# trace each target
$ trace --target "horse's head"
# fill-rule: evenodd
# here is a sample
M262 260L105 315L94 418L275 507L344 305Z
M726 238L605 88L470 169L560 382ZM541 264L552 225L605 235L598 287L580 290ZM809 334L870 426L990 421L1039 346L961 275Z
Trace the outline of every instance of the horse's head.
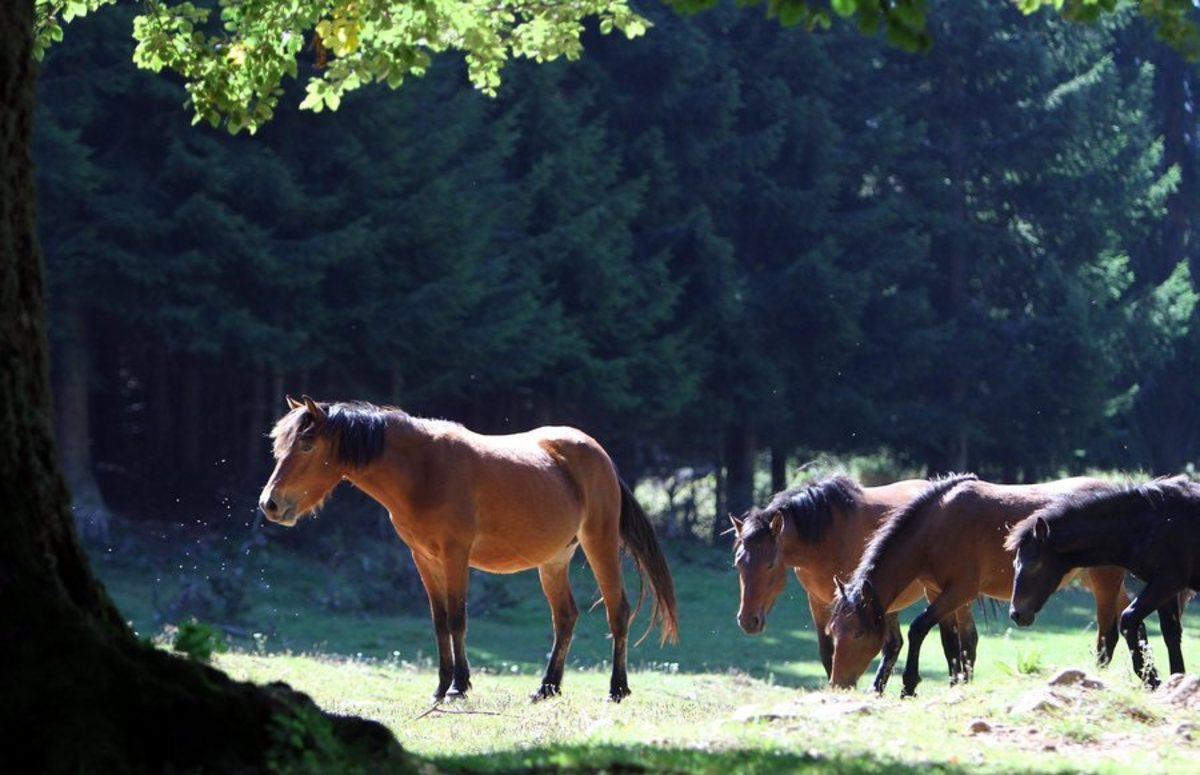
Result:
M1059 587L1065 574L1070 570L1058 554L1048 549L1047 542L1050 528L1046 520L1039 516L1034 516L1031 524L1020 523L1014 527L1007 544L1009 549L1014 549L1014 580L1010 606L1010 618L1019 626L1030 626L1050 595Z
M730 516L735 534L734 549L734 567L738 570L740 585L740 603L737 619L742 630L751 635L761 633L765 628L767 615L786 583L787 568L781 559L779 536L783 528L783 515L778 511L770 515L753 510L741 519Z
M830 681L833 686L839 688L852 688L867 669L872 659L881 651L885 634L885 611L870 581L864 580L861 584L848 587L835 577L837 590L826 632L833 642L833 654Z
M336 464L330 438L322 432L328 420L327 410L307 396L297 402L289 396L287 400L290 411L276 423L271 433L274 443L275 469L260 495L259 506L268 520L291 527L296 524L299 518L317 509L332 490L342 480L342 466Z

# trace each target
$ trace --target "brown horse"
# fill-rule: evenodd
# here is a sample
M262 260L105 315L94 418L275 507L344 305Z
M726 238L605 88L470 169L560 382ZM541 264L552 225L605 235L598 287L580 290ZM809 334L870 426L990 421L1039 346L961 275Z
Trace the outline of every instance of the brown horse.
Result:
M808 596L809 607L817 634L819 655L828 678L832 670L833 644L826 631L830 607L840 580L851 577L869 537L889 512L908 502L928 485L927 480L911 480L880 487L862 488L847 476L835 476L777 493L766 507L752 509L740 518L731 517L735 536L734 551L740 586L739 627L752 636L765 630L767 615L786 583L788 567L792 569ZM977 635L968 604L939 624L951 676L957 676L964 666L961 654L966 651L972 659ZM881 692L903 645L896 613L920 598L925 590L915 581L893 601L886 616L888 631L875 681L876 689Z
M898 595L915 581L936 592L938 597L910 625L903 695L912 696L919 681L919 657L921 644L930 627L955 608L981 595L1008 601L1013 582L1013 555L1003 546L1009 527L1060 496L1104 490L1105 482L1081 477L1036 485L1000 485L979 481L973 475L956 475L934 482L912 502L892 515L875 534L851 580L835 601L828 629L834 645L832 684L843 687L853 686L885 635L881 612L888 610ZM1095 597L1098 626L1097 654L1102 665L1110 661L1118 635L1118 613L1129 601L1123 585L1125 573L1121 568L1103 567L1083 571L1084 581ZM1144 664L1136 633L1127 637L1135 670L1147 681L1155 681L1152 668Z
M613 641L610 699L617 702L629 694L626 670L627 635L633 615L624 590L620 560L621 545L631 553L643 578L648 577L654 598L650 627L661 620L663 641L678 637L673 579L648 519L601 446L586 434L569 427L543 427L525 433L497 436L476 434L456 423L415 418L397 409L362 403L318 404L306 396L302 403L288 398L290 409L271 430L277 464L261 495L260 506L268 519L289 526L318 507L339 482L346 480L384 505L400 538L408 545L428 595L439 653L439 680L434 699L464 697L471 684L465 645L469 568L507 574L536 567L553 616L554 646L535 700L559 695L565 661L578 612L568 580L569 562L581 546L599 584Z

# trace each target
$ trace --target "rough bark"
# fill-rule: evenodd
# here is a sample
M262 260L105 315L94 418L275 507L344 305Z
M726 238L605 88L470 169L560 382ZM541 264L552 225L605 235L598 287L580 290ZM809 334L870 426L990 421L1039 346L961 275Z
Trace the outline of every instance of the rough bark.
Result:
M68 493L56 459L52 403L47 364L42 263L35 235L34 184L30 145L35 73L32 57L33 1L0 2L0 173L0 504L0 619L0 664L3 670L4 702L0 704L0 725L9 741L6 757L26 771L240 771L285 765L304 755L313 767L349 754L400 770L406 764L390 732L374 722L323 716L308 698L279 683L263 688L233 681L218 671L138 643L92 572L77 540Z

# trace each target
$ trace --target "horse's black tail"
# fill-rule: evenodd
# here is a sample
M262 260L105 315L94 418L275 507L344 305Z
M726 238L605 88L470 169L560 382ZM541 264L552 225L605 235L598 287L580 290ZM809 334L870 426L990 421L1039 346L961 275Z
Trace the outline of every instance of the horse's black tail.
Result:
M620 480L621 495L620 534L623 544L632 556L637 566L640 577L644 580L648 579L654 598L650 623L642 639L653 629L656 622L661 622L662 630L660 642L678 641L676 600L673 580L666 560L648 517L625 482Z

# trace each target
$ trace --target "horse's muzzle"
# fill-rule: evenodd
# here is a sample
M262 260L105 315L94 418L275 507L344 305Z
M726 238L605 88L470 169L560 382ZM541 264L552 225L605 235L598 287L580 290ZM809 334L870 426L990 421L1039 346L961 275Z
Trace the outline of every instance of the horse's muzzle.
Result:
M1027 611L1022 611L1010 606L1010 617L1014 623L1021 627L1027 627L1033 624L1036 615Z
M761 613L748 616L738 616L738 623L743 632L749 635L756 635L761 633L765 629L766 621L765 617Z
M289 527L295 525L297 518L295 504L270 496L265 496L260 500L259 507L266 519L272 522L284 525Z

